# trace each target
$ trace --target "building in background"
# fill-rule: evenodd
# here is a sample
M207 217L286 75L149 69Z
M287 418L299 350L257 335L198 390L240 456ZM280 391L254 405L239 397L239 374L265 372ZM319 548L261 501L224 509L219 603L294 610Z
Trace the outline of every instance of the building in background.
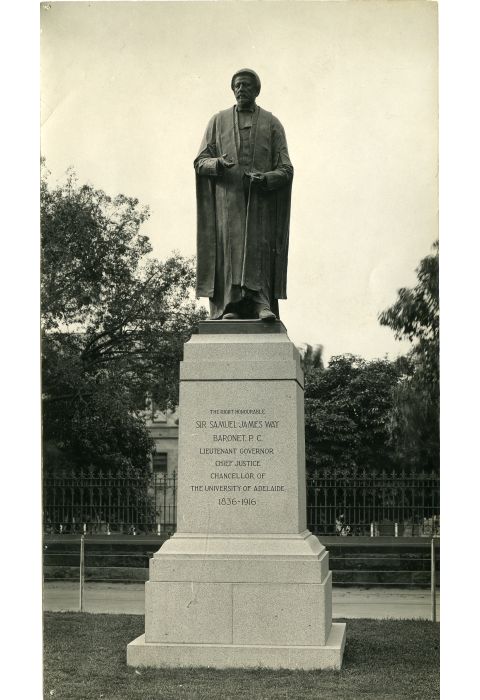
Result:
M177 410L173 411L161 411L149 395L146 399L145 418L147 428L151 437L155 443L155 447L151 459L151 467L152 471L155 475L171 477L177 472L178 464L178 415Z
M178 411L161 411L151 397L147 395L145 407L145 420L148 431L155 444L151 457L151 469L154 477L152 483L151 495L155 504L155 514L157 534L173 534L176 527L176 490L178 463Z

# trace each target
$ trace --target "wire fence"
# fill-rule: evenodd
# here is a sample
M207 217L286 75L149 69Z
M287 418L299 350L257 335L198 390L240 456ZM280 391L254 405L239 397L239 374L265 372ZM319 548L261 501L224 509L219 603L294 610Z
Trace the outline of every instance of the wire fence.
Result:
M440 588L439 572L440 554L440 540L437 536L429 539L415 538L411 540L352 538L351 543L334 536L321 539L330 553L330 569L333 574L333 587L337 594L337 604L341 606L344 614L351 615L351 605L357 606L357 616L378 616L378 606L388 607L387 616L414 617L429 617L434 623L438 620ZM143 593L136 596L138 585L148 580L150 558L163 542L164 538L156 536L135 537L119 535L108 537L82 535L50 536L44 538L44 581L47 585L46 594L49 600L45 609L75 609L102 612L142 612ZM136 583L137 587L117 588L114 584ZM85 608L86 586L90 596L90 603ZM346 547L349 551L346 558L341 553ZM380 603L375 590L380 589ZM57 585L60 580L63 584L60 590ZM131 600L125 609L126 598ZM138 611L131 607L135 602ZM412 599L413 588L417 593ZM346 565L352 571L344 571ZM356 574L352 580L348 574Z
M307 528L316 535L361 536L431 537L440 535L440 487L438 474L386 471L379 472L357 469L322 469L308 474L306 481ZM43 483L44 534L90 534L169 535L176 531L176 513L177 475L142 473L104 472L92 469L63 472L45 477Z

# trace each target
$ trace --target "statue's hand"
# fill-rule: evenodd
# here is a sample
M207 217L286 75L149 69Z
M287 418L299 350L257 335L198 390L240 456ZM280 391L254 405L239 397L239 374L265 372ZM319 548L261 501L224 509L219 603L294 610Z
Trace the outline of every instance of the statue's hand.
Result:
M245 173L246 176L255 184L262 184L264 183L266 178L264 173L262 173L258 171L250 171Z
M228 160L228 157L226 153L219 157L218 159L218 163L219 163L221 167L227 168L231 168L235 163L232 161Z

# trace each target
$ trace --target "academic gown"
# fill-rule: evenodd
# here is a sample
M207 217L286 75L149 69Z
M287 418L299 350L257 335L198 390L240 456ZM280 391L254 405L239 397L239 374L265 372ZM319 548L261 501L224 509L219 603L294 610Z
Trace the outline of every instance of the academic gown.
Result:
M208 125L198 154L195 160L197 205L197 297L209 297L212 318L220 318L230 304L238 302L247 290L267 297L274 312L278 315L278 299L286 299L286 287L291 188L293 168L289 157L284 129L277 118L256 105L252 117L248 154L243 148L240 155L238 117L235 106L213 116ZM264 185L252 184L251 188L244 173L251 170L259 171L266 176ZM223 154L235 164L230 168L223 168L217 160Z

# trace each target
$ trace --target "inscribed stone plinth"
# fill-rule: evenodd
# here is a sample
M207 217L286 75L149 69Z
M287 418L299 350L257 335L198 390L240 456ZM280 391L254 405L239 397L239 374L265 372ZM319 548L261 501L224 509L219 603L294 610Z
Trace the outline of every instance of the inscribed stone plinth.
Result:
M303 381L298 352L287 336L283 324L265 325L260 322L211 322L203 323L199 333L187 343L181 368L177 532L153 557L146 586L145 635L128 645L127 662L136 666L187 666L297 668L340 668L345 640L345 625L331 623L331 577L326 549L306 528Z

